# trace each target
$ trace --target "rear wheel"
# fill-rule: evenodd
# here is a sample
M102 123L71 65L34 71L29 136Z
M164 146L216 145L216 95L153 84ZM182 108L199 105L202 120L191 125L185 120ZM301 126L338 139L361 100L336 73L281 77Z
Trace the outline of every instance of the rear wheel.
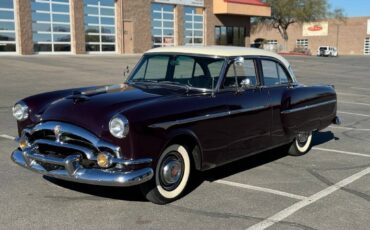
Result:
M312 142L312 132L302 132L298 134L297 135L295 139L291 144L288 151L288 154L294 156L300 156L305 154L310 150Z
M191 166L190 159L187 149L183 145L174 144L166 148L161 155L158 161L155 172L155 177L150 181L140 186L145 197L150 201L157 204L164 204L169 203L179 198L182 194L188 182L190 173Z

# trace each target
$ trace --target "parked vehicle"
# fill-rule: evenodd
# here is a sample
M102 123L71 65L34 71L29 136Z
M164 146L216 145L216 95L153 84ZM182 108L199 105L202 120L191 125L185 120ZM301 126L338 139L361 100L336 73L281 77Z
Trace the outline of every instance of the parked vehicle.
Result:
M330 85L306 86L298 83L287 60L277 54L259 49L248 48L212 46L208 47L168 47L152 49L144 54L124 84L71 89L45 93L23 99L16 103L13 109L13 115L17 119L19 136L19 146L12 154L13 161L23 167L48 176L65 180L96 185L115 186L127 186L138 185L147 199L158 204L165 204L181 197L189 181L191 173L195 171L203 171L280 146L288 146L287 151L290 155L299 156L309 151L312 141L312 133L339 121L336 115L337 99L334 87Z
M337 48L329 46L320 46L317 51L317 56L333 57L337 57L338 55L338 53Z

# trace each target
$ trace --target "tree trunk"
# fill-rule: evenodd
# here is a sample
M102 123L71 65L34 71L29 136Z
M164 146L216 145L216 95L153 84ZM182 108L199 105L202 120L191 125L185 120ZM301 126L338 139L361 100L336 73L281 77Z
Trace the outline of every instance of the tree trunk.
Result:
M281 36L284 40L283 49L284 52L287 52L288 50L288 37L289 39L288 35L287 28L283 27L284 26L279 26L278 29Z

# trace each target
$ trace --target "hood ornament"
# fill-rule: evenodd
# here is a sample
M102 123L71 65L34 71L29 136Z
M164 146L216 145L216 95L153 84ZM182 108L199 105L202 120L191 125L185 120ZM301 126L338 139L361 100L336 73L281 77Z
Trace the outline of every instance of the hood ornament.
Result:
M62 134L61 127L60 125L56 125L54 128L54 134L57 142L61 142L61 136Z

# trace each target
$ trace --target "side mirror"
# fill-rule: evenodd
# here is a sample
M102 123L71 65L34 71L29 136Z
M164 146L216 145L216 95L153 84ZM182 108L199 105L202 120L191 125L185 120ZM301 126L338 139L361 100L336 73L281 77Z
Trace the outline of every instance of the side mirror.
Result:
M248 78L244 79L243 79L240 84L241 84L241 87L244 88L250 88L252 85L251 80Z
M242 66L244 63L244 58L242 57L238 57L234 59L234 62L236 66Z
M123 74L124 78L125 78L129 75L130 71L128 64L125 69L124 67Z

